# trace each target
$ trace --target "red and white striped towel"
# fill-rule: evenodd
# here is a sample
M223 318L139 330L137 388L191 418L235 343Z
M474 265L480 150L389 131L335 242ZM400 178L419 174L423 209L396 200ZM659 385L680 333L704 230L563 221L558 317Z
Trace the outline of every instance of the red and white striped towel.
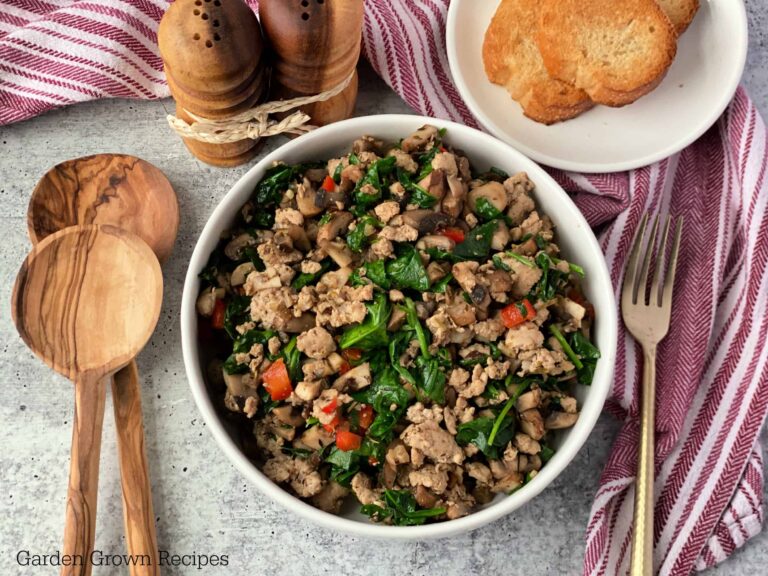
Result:
M765 126L744 90L739 90L723 118L695 144L665 161L627 173L590 176L552 171L571 194L599 235L618 295L625 259L643 212L684 215L686 226L682 244L671 331L659 350L658 387L655 565L660 575L683 575L717 564L762 529L763 463L757 437L768 412L768 152ZM168 96L156 47L156 27L167 3L157 0L0 0L0 125L28 118L57 106L102 97L158 98ZM448 0L367 0L363 52L376 70L418 113L477 124L454 88L447 65L444 31ZM637 441L637 401L642 357L634 341L621 330L615 383L607 409L625 421L602 477L587 530L584 574L627 574Z

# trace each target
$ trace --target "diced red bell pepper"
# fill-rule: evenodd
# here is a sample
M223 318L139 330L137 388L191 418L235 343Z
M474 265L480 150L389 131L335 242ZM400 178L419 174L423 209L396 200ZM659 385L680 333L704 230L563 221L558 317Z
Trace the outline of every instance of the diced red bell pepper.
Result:
M448 227L439 231L438 233L452 240L456 243L460 243L464 241L465 237L465 233L462 229L454 227Z
M440 152L444 153L448 151L447 150L444 146L441 145L439 148Z
M348 361L344 360L339 369L339 375L343 375L348 372L352 368Z
M363 404L359 410L359 418L358 422L359 426L362 430L367 430L373 422L374 418L374 413L372 405Z
M271 364L262 375L264 387L270 395L271 399L275 401L283 400L289 397L293 390L289 375L283 359L281 358Z
M339 450L346 451L356 450L356 449L360 448L362 441L362 437L359 435L346 430L339 429L336 433L336 445Z
M354 362L360 360L362 356L362 350L355 348L348 348L350 349L343 350L342 353L343 358L350 362Z
M377 466L379 463L377 459L373 456L369 456L368 461L371 466Z
M226 307L225 300L217 299L215 303L214 309L211 318L211 324L213 328L218 329L224 329L224 324Z
M507 328L512 328L535 317L536 312L532 305L528 299L523 299L522 301L508 305L508 306L501 310L502 321Z
M336 411L337 407L337 399L333 398L327 405L321 408L322 412L326 414L330 414Z
M322 184L322 188L327 192L332 193L335 189L335 183L333 179L330 175L326 175Z
M323 424L323 428L324 428L326 432L333 433L341 423L342 421L337 412L331 421L327 424Z

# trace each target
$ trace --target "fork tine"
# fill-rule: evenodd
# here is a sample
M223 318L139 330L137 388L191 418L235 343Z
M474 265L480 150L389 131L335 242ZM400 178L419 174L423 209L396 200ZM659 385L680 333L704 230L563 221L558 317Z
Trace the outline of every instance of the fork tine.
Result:
M634 289L634 297L633 299L635 302L640 301L645 303L645 292L648 280L649 270L652 257L655 250L659 219L658 215L654 218L654 223L650 234L648 240L643 261L642 272L639 280Z
M639 227L635 235L628 263L626 267L623 291L631 290L632 296L632 303L636 303L635 288L635 281L637 270L637 265L648 218L648 214L645 214L641 220Z
M662 298L663 293L660 283L661 274L664 269L665 265L666 248L668 241L671 220L671 216L667 215L662 238L658 251L656 264L654 270L650 293L650 304L653 304L654 296L656 299L656 305L660 307L663 301Z
M663 291L662 304L664 308L671 306L672 297L676 272L678 257L680 243L683 226L683 216L677 220L674 240L668 268L665 279Z

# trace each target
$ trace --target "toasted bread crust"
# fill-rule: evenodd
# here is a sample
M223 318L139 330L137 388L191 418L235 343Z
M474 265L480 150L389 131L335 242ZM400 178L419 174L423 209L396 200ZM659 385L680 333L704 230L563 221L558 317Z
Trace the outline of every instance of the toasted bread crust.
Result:
M584 91L551 77L546 70L533 36L538 20L539 0L502 0L486 33L483 46L483 58L486 74L491 82L505 87L513 99L520 103L526 116L539 122L550 124L575 117L594 105Z
M670 19L678 35L682 34L690 24L699 8L699 0L656 0Z
M631 103L654 89L662 80L675 56L677 35L671 22L655 0L613 0L609 3L602 0L541 0L541 4L536 37L546 69L554 77L584 90L594 102L616 107Z

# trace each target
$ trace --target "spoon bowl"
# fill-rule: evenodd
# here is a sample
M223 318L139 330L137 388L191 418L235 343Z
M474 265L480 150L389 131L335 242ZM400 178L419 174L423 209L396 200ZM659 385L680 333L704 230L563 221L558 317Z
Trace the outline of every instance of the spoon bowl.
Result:
M56 371L72 380L85 375L101 377L111 373L126 365L148 341L158 320L162 298L162 275L156 257L149 247L137 237L116 227L92 225L68 228L50 236L36 246L22 265L14 287L12 316L21 337L39 357Z
M129 155L111 154L98 154L62 162L50 169L39 181L32 194L27 215L29 235L33 244L66 227L82 224L106 224L116 226L137 235L148 244L162 263L170 256L179 226L179 210L176 195L168 179L158 168L143 160Z

